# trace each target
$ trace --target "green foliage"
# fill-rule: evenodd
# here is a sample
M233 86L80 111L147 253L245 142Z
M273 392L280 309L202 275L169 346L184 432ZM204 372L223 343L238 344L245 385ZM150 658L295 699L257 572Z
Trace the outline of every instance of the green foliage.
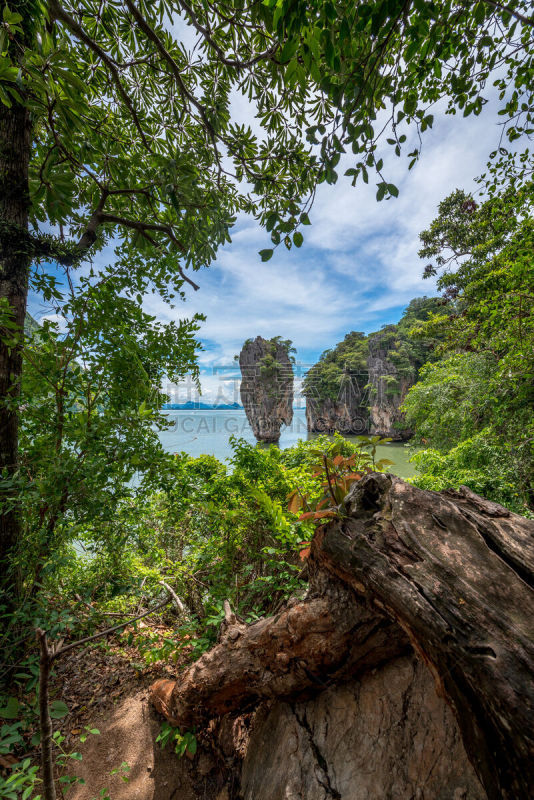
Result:
M495 357L489 352L476 353L470 352L459 352L446 357L435 363L429 363L422 368L419 381L411 388L403 406L409 424L415 427L417 437L423 444L430 443L435 447L442 450L455 446L463 440L467 439L480 429L481 421L488 418L495 398L489 387L489 383L495 374L496 366Z
M282 506L299 471L284 468L279 449L273 446L267 449L252 446L241 440L232 439L234 451L230 471L213 457L190 458L184 454L176 457L165 489L150 502L157 516L161 544L174 570L180 593L192 611L200 618L205 619L215 614L217 628L222 615L222 602L228 598L233 606L243 617L265 613L282 599L298 589L296 550L301 537L298 526Z
M0 102L6 108L24 104L33 119L30 177L32 223L63 224L75 237L87 229L93 250L117 232L121 238L120 254L134 257L143 270L155 270L162 261L180 286L182 266L196 269L210 263L228 237L238 212L253 213L270 234L273 245L301 246L316 182L335 183L342 154L351 153L354 159L346 173L353 183L376 175L378 200L397 196L398 188L388 180L383 157L376 152L381 142L397 157L406 156L410 169L420 156L419 136L434 125L429 108L445 97L447 114L479 114L485 102L484 88L496 78L508 150L499 146L486 179L491 181L498 164L512 182L529 173L528 155L516 151L515 141L532 130L532 23L521 0L511 0L506 6L479 2L458 7L454 2L405 4L402 0L333 3L329 0L282 2L212 4L108 3L104 9L94 0L79 7L57 1L23 0L14 4L4 3L0 34ZM231 97L236 91L253 106L259 134L231 117ZM177 16L195 33L195 46L188 50L172 26ZM69 254L55 254L64 264L76 257L74 240ZM260 256L267 261L274 250L265 247Z
M519 513L526 513L524 499L517 480L517 473L514 467L513 447L498 440L490 429L484 429L473 436L464 439L457 445L444 452L430 448L419 451L412 459L420 473L414 481L422 489L438 491L449 488L457 489L463 485L467 486L479 495L493 500Z
M260 377L267 381L284 374L287 370L284 364L278 360L281 354L279 352L280 348L289 358L294 364L295 359L293 355L296 351L290 339L282 339L279 335L267 341L267 353L259 360L260 373Z
M26 758L19 764L15 764L10 769L11 771L6 778L0 775L0 797L3 800L31 800L40 800L41 795L33 795L34 791L37 784L41 783L41 779L38 777L39 769L38 765L32 764L31 758Z
M195 374L197 320L162 325L143 311L137 302L119 294L124 282L106 270L98 286L82 279L80 290L57 306L64 325L47 320L24 348L25 369L21 395L20 469L10 481L16 482L25 533L15 557L19 582L31 592L32 582L62 566L55 562L62 547L76 539L104 541L121 535L113 523L116 507L134 495L133 476L141 485L169 459L159 443L158 434L168 423L161 410L166 398L160 388L164 375L175 381L191 370Z
M37 786L42 783L39 766L33 763L33 759L28 757L14 764L9 768L11 772L7 777L0 776L0 800L41 800L41 794L34 794ZM86 782L81 778L67 775L66 771L71 761L80 761L82 757L80 753L73 751L66 751L63 746L66 737L59 731L55 731L52 735L55 757L54 761L56 774L59 775L58 782L62 790L71 785ZM12 735L6 735L3 726L0 736L0 754L6 754L11 753L17 749L24 749L27 743L20 735L17 739ZM79 738L83 744L89 734L98 735L100 731L85 725L85 733ZM55 706L51 704L51 718L55 720L59 716L53 713ZM32 741L33 745L39 741L38 735Z
M407 156L409 169L413 167L420 155L420 143L417 136L433 126L434 117L428 110L441 98L446 98L446 114L478 115L485 103L485 84L494 76L498 87L505 133L501 146L492 153L490 168L482 181L498 187L504 173L507 180L519 181L530 173L529 154L522 158L514 143L523 134L532 132L532 21L527 3L516 2L505 5L477 2L459 7L454 2L405 4L402 0L337 4L324 0L313 3L313 13L307 3L284 3L268 0L266 4L274 13L270 29L287 38L281 55L286 65L285 80L297 87L314 82L338 109L338 125L332 132L326 119L310 125L307 132L309 141L321 147L321 180L334 184L341 154L351 150L355 158L346 173L354 184L360 178L367 183L375 172L378 201L398 195L397 187L389 182L385 173L384 158L377 151L380 140L384 138L396 157ZM505 64L503 75L498 69Z
M303 493L297 488L288 496L288 509L293 513L304 511L299 517L299 521L312 520L317 523L327 518L339 518L346 514L343 502L353 485L371 471L381 471L394 462L387 459L375 460L377 446L391 442L389 438L382 439L378 436L370 437L360 437L349 455L344 455L347 449L347 443L339 436L323 449L315 443L308 453L311 460L312 477L320 482L321 492L318 497L316 491Z
M161 726L160 731L156 739L163 750L170 742L172 744L175 752L180 759L187 751L191 756L195 755L197 748L197 741L193 732L187 731L182 734L179 728L174 727L165 720Z
M367 370L368 341L363 333L353 331L345 336L344 340L333 349L323 352L318 363L308 370L303 382L303 391L306 396L320 400L329 399L336 401L343 392L343 388L353 374L359 386L363 387L367 382L366 374Z
M528 183L517 193L506 192L479 206L466 194L456 191L440 205L440 215L421 236L424 245L421 255L435 257L434 271L443 270L438 282L451 301L441 314L432 317L419 328L424 333L441 334L440 361L423 367L420 380L410 391L404 405L408 422L415 427L418 439L433 450L417 457L423 481L439 479L440 471L451 480L455 462L469 487L492 498L522 509L534 506L534 292L534 225L529 215L533 198L533 185ZM477 454L487 445L490 449L487 465L477 463ZM473 449L474 473L466 459L469 441ZM494 471L492 483L488 474L489 464Z
M232 439L233 455L229 466L210 456L192 458L183 453L160 461L159 469L147 475L144 484L114 502L114 514L97 526L90 515L76 526L76 549L71 546L69 538L54 540L55 556L41 576L42 590L25 610L20 610L14 629L31 640L36 624L48 630L50 638L83 635L102 619L99 613L109 611L131 614L142 596L145 602L157 602L162 593L161 579L171 584L186 606L186 615L174 623L174 634L163 638L141 628L121 634L129 644L135 644L146 663L199 655L215 642L224 613L223 604L227 599L240 617L250 621L275 610L286 598L305 590L299 553L312 532L311 524L287 508L287 498L296 490L313 509L325 495L324 478L313 467L324 453L329 462L340 456L361 470L388 466L375 458L377 437L355 443L336 436L333 442L324 436L282 451L275 447L253 446L240 439ZM35 685L35 660L21 671L27 687ZM338 493L347 491L349 483L342 485L340 468L336 461L332 471ZM94 609L83 628L80 616L80 601ZM52 709L58 716L66 711L59 704Z
M398 324L384 326L382 330L368 335L354 331L346 335L343 341L330 350L324 351L318 362L307 373L303 382L303 390L307 397L321 401L329 399L335 402L341 400L351 392L355 392L362 402L370 388L368 384L368 355L380 353L395 366L399 376L415 380L421 366L430 359L437 342L435 335L421 334L417 326L432 317L443 305L441 298L430 298L424 297L411 300ZM389 383L389 394L396 394L397 389L395 376L383 376L386 383Z
M434 353L440 342L441 335L429 335L430 332L425 331L424 324L438 314L442 313L446 304L441 298L424 296L411 300L398 323L391 341L387 350L387 358L393 363L399 376L415 380L423 365L435 357Z

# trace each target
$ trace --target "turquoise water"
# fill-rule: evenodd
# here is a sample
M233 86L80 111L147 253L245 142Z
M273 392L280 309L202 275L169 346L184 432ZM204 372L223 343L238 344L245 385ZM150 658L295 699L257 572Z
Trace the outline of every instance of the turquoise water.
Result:
M170 429L161 433L160 438L165 449L169 452L185 452L194 457L204 454L210 454L223 461L231 455L231 449L228 438L233 435L254 444L256 441L243 410L222 410L195 410L189 411L169 410L165 412L172 424ZM413 465L408 462L411 454L409 447L402 444L392 443L377 448L377 458L388 458L395 462L390 471L404 478L413 476L415 472ZM292 425L282 428L279 446L285 448L292 446L300 439L314 439L315 435L307 433L305 413L305 408L295 409ZM346 437L352 440L356 437Z

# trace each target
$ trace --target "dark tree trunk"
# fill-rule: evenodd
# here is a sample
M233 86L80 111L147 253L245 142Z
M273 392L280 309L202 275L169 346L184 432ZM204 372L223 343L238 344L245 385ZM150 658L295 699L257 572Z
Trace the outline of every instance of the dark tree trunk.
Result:
M30 260L27 243L29 201L28 170L30 155L30 123L28 111L22 106L14 104L12 108L2 107L0 115L0 300L11 311L16 330L2 329L0 333L0 470L9 477L16 471L18 459L18 410L17 406L22 368L22 347L27 297ZM10 488L2 492L0 514L0 557L2 580L10 579L9 557L18 540L20 529L19 515L16 506L16 492ZM13 338L13 332L18 336L18 344L7 341Z
M514 514L467 491L438 493L422 491L393 476L373 474L360 481L346 499L346 517L318 530L314 538L310 563L311 580L309 597L272 618L247 626L228 621L219 644L183 674L178 682L161 681L153 687L153 702L171 719L186 728L264 697L293 698L370 669L406 650L408 641L433 674L437 690L449 703L457 719L466 751L490 800L526 800L532 796L534 773L534 522Z

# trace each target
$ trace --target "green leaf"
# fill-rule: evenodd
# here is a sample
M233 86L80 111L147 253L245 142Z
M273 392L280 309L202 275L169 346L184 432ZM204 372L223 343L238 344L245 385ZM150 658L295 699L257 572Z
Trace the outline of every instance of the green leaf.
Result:
M296 247L300 248L303 242L303 236L301 232L300 231L296 231L293 235L293 241Z
M261 258L262 262L266 262L270 260L273 255L273 249L264 249L258 252Z
M287 41L281 51L279 58L282 63L286 63L289 62L297 50L299 43L298 37L296 37Z
M65 717L69 712L67 705L62 701L54 700L50 705L50 717L53 719L59 719Z
M0 708L0 717L4 719L15 719L19 716L20 704L17 698L14 697L10 697L6 705L2 708Z

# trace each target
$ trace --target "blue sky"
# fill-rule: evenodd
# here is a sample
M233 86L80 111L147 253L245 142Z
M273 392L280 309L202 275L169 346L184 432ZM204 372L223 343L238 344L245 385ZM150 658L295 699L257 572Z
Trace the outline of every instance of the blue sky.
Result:
M269 235L250 219L240 218L232 234L232 242L221 249L214 265L195 274L200 291L187 290L187 301L173 309L154 296L146 297L145 308L163 321L202 312L207 318L200 332L203 399L208 402L220 397L223 384L225 399L235 400L236 382L221 382L220 365L230 365L245 339L259 335L269 338L276 335L291 339L297 348L297 362L312 364L324 349L332 347L350 330L372 331L397 320L412 297L435 294L435 283L421 279L424 263L418 258L419 234L434 219L439 201L457 187L476 191L475 177L484 171L488 155L499 139L495 104L490 102L479 117L445 116L436 111L434 129L423 136L422 158L410 173L404 156L399 159L386 147L385 172L388 181L396 183L400 191L399 198L376 203L376 184L351 186L348 178L340 178L335 186L320 185L311 215L312 226L304 228L305 240L301 249L279 247L270 261L262 264L257 251L270 246ZM30 298L29 310L38 320L47 313L35 298ZM248 109L238 104L236 114L251 123ZM351 163L350 156L337 168L340 176ZM179 395L182 400L190 397L190 388L183 386ZM109 252L97 258L108 258Z
M424 263L418 256L419 234L436 216L438 202L457 187L476 192L475 177L485 171L488 154L495 147L499 134L494 108L489 105L477 119L436 115L433 131L424 136L422 158L410 173L405 160L388 152L387 175L400 189L399 198L376 203L376 184L351 186L349 180L341 178L335 186L320 185L311 215L312 226L304 228L305 240L301 249L279 247L270 261L262 264L257 251L270 245L269 235L252 220L241 219L232 234L232 243L222 248L214 265L196 276L201 291L189 295L183 311L202 311L207 317L200 334L205 350L201 355L203 400L235 399L237 382L229 380L223 393L218 365L229 365L245 339L259 334L267 338L277 335L291 339L297 348L297 363L313 364L323 350L337 344L350 330L372 331L397 320L412 297L435 294L435 282L421 279ZM165 311L157 301L148 301L152 312L165 317ZM184 387L179 396L189 396Z

